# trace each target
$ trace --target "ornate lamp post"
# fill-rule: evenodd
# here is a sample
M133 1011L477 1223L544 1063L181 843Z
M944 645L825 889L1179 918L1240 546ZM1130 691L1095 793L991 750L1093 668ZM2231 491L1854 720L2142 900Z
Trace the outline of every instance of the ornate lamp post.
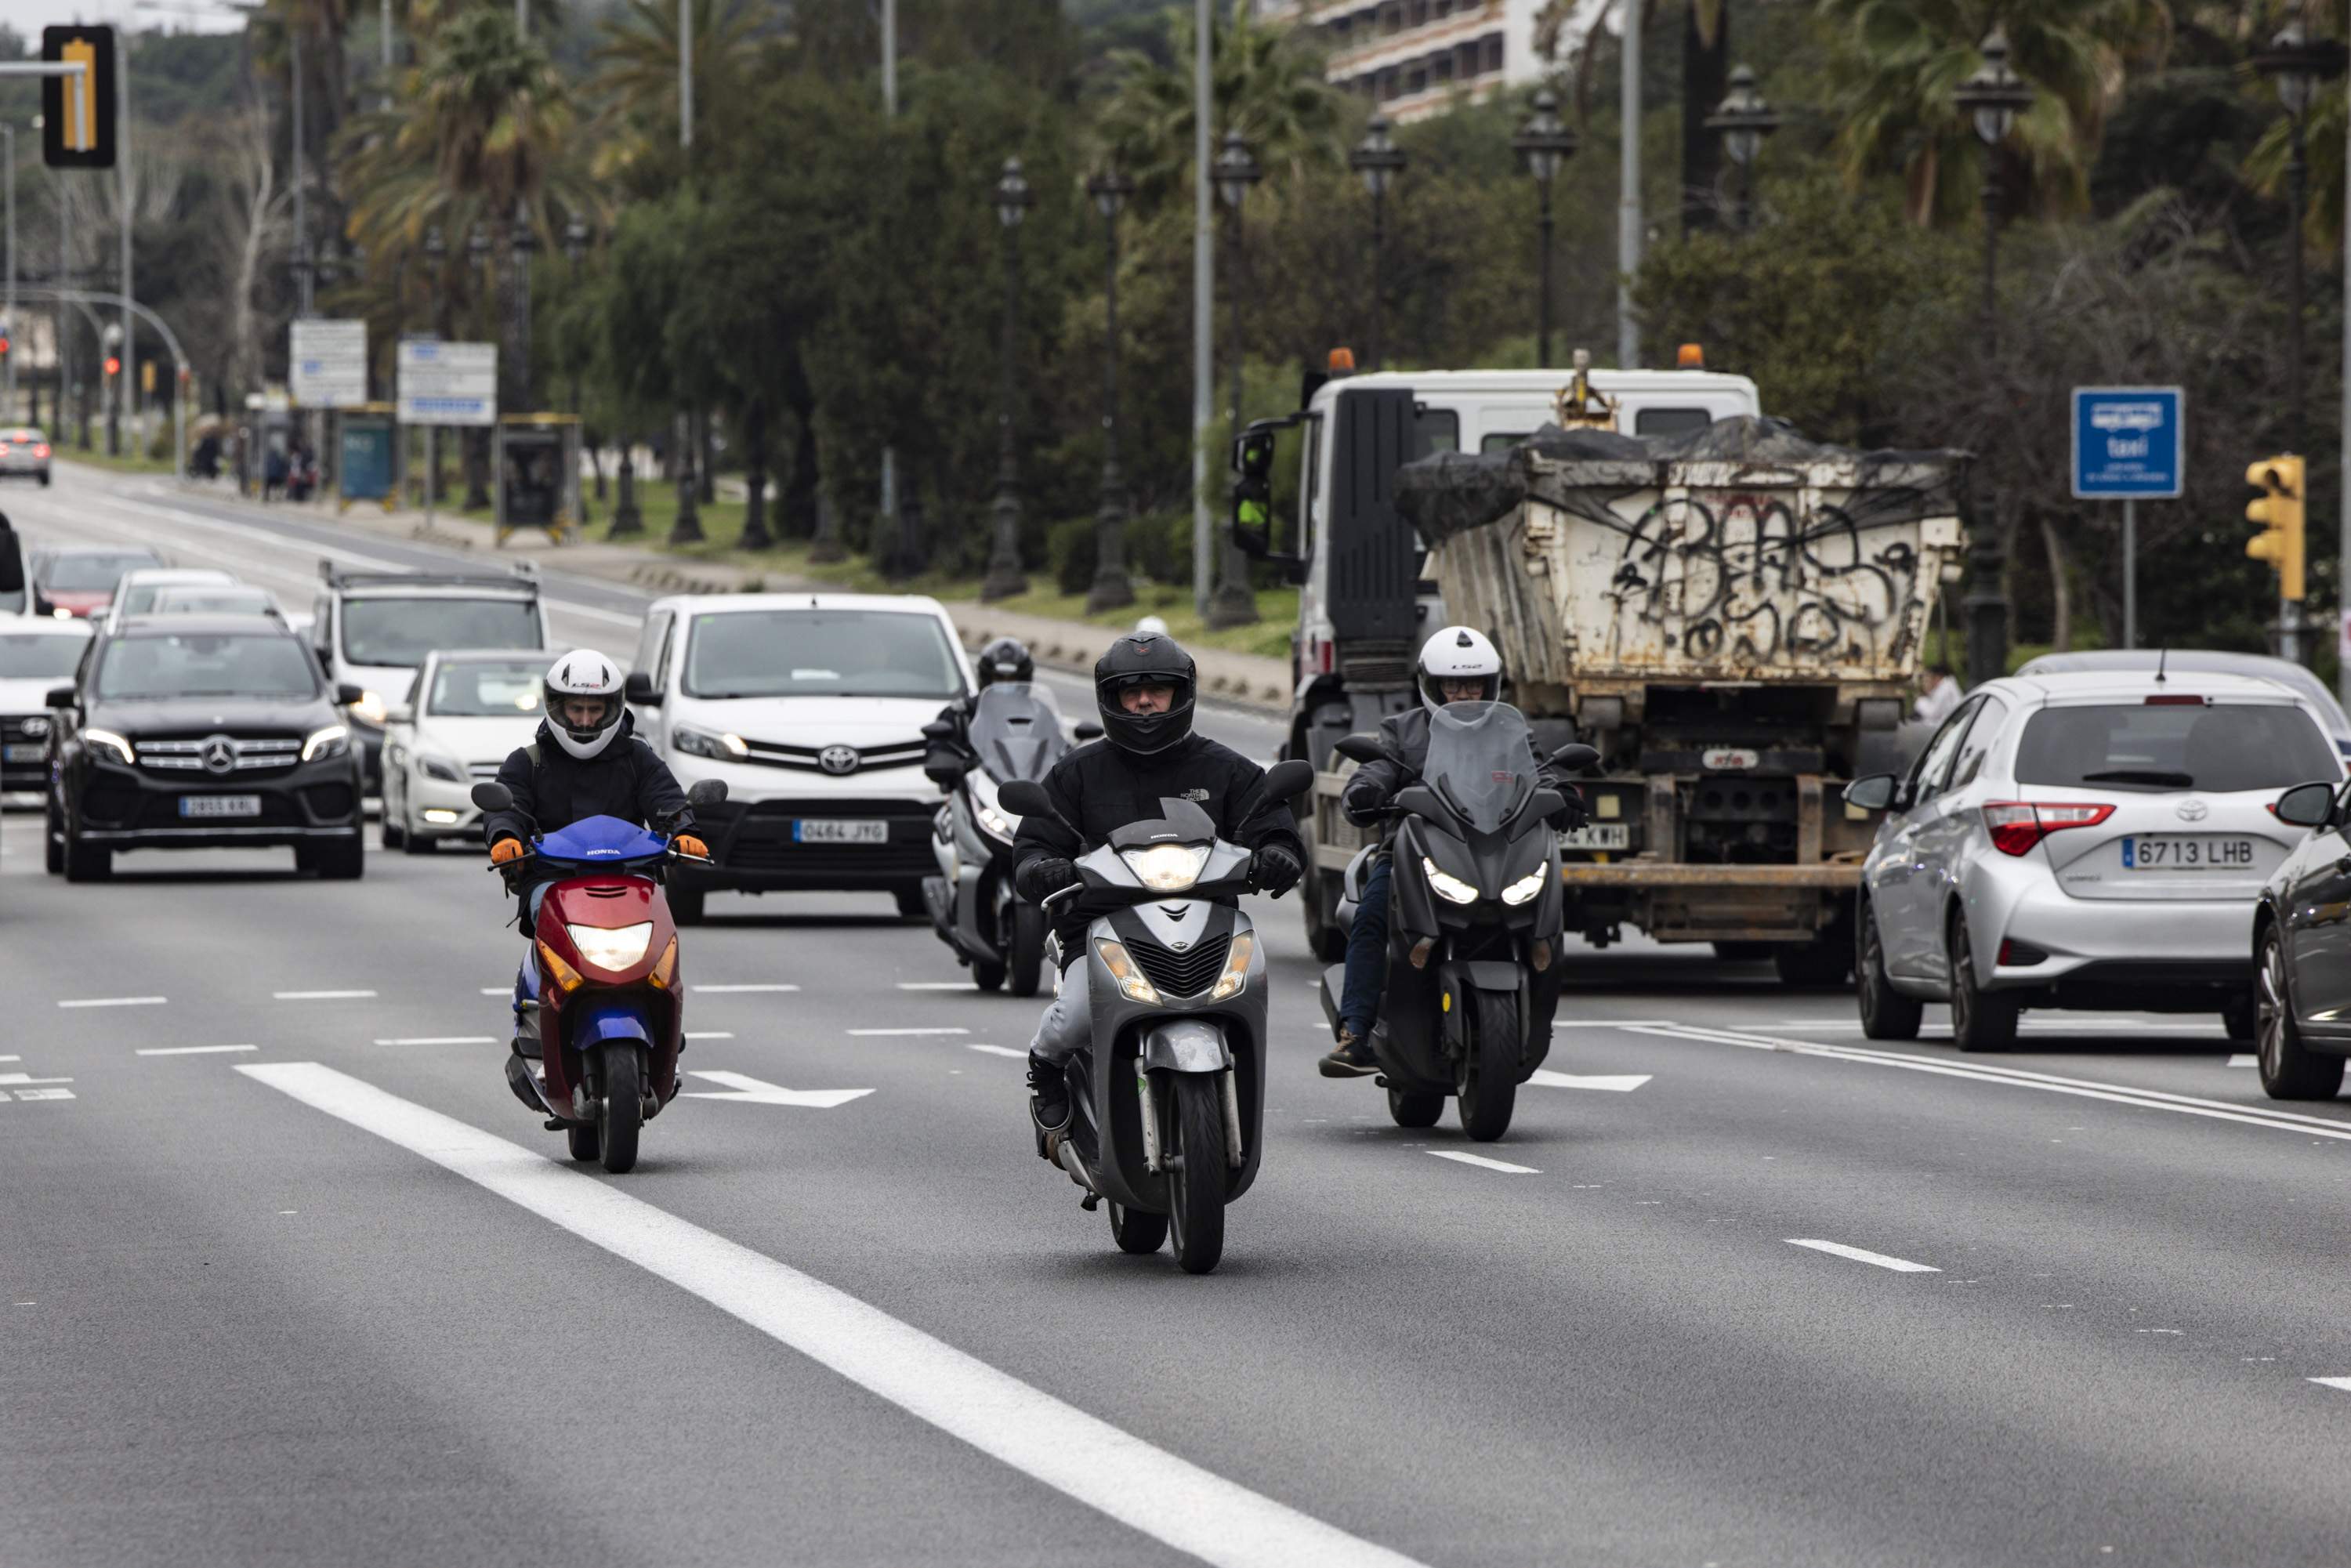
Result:
M1008 158L995 189L996 207L1005 235L1005 295L1000 371L999 460L997 492L993 507L993 542L980 596L983 601L999 600L1024 592L1028 587L1019 557L1020 499L1014 431L1019 285L1019 228L1036 198L1024 178L1019 158Z
M1954 95L1957 107L1971 116L1974 128L1987 152L1981 193L1985 225L1982 296L1983 331L1989 353L1997 354L1996 274L1999 214L1997 171L1998 149L2012 130L2016 118L2032 104L2035 93L2008 65L2009 49L2003 27L1996 26L1980 45L1982 67L1959 85Z
M1117 220L1123 204L1134 191L1134 182L1114 167L1106 167L1087 180L1085 190L1104 223L1106 277L1105 401L1103 417L1104 448L1100 507L1097 516L1097 569L1086 602L1090 613L1133 604L1135 594L1124 562L1123 532L1129 507L1118 462L1118 373L1119 333L1117 311L1118 241Z
M2299 5L2293 19L2252 61L2258 70L2273 80L2289 120L2288 194L2289 198L2288 290L2288 434L2290 448L2297 454L2307 451L2304 386L2304 270L2302 228L2307 196L2305 128L2308 111L2321 83L2342 71L2345 47L2331 40L2313 40L2306 32Z
M1553 315L1553 184L1566 159L1573 154L1578 145L1576 135L1558 117L1556 95L1548 89L1538 89L1531 101L1532 116L1511 140L1513 148L1539 192L1539 302L1538 368L1550 367Z
M575 214L567 223L562 237L562 246L569 269L570 281L576 291L591 232L584 220ZM570 409L576 417L582 414L581 370L575 357L571 364ZM587 505L583 500L580 521L583 527L590 520ZM601 501L601 469L600 464L595 470L601 491L594 498ZM587 435L583 419L581 436L584 444Z
M1782 126L1784 118L1773 110L1758 89L1753 71L1742 64L1732 71L1729 83L1729 90L1714 113L1704 121L1706 128L1717 131L1722 139L1725 154L1740 172L1740 189L1733 225L1741 232L1751 228L1753 220L1754 168L1765 139Z
M1348 165L1361 176L1373 202L1373 245L1374 274L1366 367L1376 370L1381 364L1385 287L1384 204L1391 184L1406 168L1407 155L1392 141L1390 122L1384 115L1374 114L1364 139L1349 152Z
M507 300L511 368L508 381L515 395L511 412L521 414L534 408L530 259L539 245L528 210L518 198L510 227L511 271Z
M1244 135L1235 129L1226 134L1212 170L1217 191L1228 212L1235 283L1227 308L1228 341L1226 355L1230 375L1230 398L1228 413L1228 432L1237 436L1243 427L1243 364L1242 303L1247 291L1243 209L1249 192L1264 176ZM1249 579L1249 562L1227 529L1218 554L1218 578L1205 615L1208 625L1218 628L1256 622L1259 619Z
M465 433L466 484L465 507L472 511L490 507L491 501L485 484L490 456L487 433L474 429ZM467 254L473 268L477 304L486 296L489 276L489 261L495 247L485 225L476 221L467 240ZM482 320L484 313L477 311L476 320Z

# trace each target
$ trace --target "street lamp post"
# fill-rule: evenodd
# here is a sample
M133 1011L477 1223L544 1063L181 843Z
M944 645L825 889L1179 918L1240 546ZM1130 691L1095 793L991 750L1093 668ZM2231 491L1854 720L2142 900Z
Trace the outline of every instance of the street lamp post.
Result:
M1981 193L1985 229L1982 287L1982 329L1988 357L1997 358L1996 274L1999 214L1997 172L1998 149L2009 135L2018 116L2033 103L2033 90L2008 66L2009 49L2003 27L1996 26L1980 45L1982 66L1957 88L1954 97L1958 108L1971 116L1974 130L1987 151Z
M425 265L425 280L433 332L437 336L446 336L447 318L445 267L448 248L440 225L428 225L421 246ZM429 423L425 426L423 505L429 516L432 507L444 497L441 478L436 426Z
M1740 189L1734 214L1734 227L1742 232L1752 227L1756 165L1764 140L1782 125L1783 117L1774 111L1757 88L1754 73L1743 64L1731 72L1727 96L1703 124L1720 135L1727 158L1740 171Z
M1244 344L1242 329L1242 303L1247 288L1245 277L1246 253L1243 217L1245 203L1250 191L1264 176L1245 137L1237 130L1228 130L1212 170L1217 191L1228 214L1234 282L1227 308L1230 396L1228 413L1228 434L1238 435L1242 428L1244 395ZM1254 623L1259 618L1249 578L1249 563L1228 528L1219 531L1218 577L1205 617L1209 627L1220 628Z
M530 261L538 243L529 213L522 199L517 197L510 230L511 270L508 290L509 334L512 363L509 381L514 393L512 412L518 413L531 412L534 401L533 376L531 359L532 335Z
M2340 71L2343 64L2343 45L2312 40L2304 28L2298 5L2296 15L2253 61L2258 71L2273 79L2289 121L2288 199L2288 445L2296 454L2307 451L2305 396L2305 290L2302 228L2307 197L2306 123L2308 111L2321 82Z
M469 429L465 434L466 492L464 507L470 510L486 507L491 504L486 486L489 444L488 433ZM480 324L490 312L483 308L489 288L489 262L495 247L485 225L477 220L469 233L466 250L474 273L476 308L475 321Z
M1526 172L1534 179L1539 193L1539 302L1538 369L1551 366L1553 312L1553 183L1566 159L1577 150L1576 134L1559 119L1557 96L1547 88L1537 90L1531 101L1532 116L1511 141Z
M1135 596L1124 559L1123 530L1128 514L1128 501L1118 461L1118 377L1119 333L1117 309L1118 245L1117 222L1122 208L1135 188L1134 180L1114 167L1107 167L1087 180L1086 191L1104 222L1106 269L1105 305L1106 310L1103 421L1104 450L1097 524L1097 569L1086 601L1089 613L1132 605Z
M1023 176L1019 158L1007 159L995 190L996 204L1005 238L1005 295L1000 371L999 460L997 492L993 507L993 542L980 596L983 601L999 600L1025 591L1027 584L1019 556L1020 506L1014 428L1019 282L1019 228L1036 198Z
M576 295L590 234L588 225L575 214L568 222L563 233L562 243L569 271L569 279ZM569 405L571 413L581 421L580 434L583 444L586 441L580 366L576 357L571 361ZM580 520L583 527L591 520L587 504L583 499ZM596 466L597 478L601 480L601 464Z
M1384 208L1386 194L1394 180L1406 168L1406 154L1393 141L1390 120L1383 114L1374 114L1368 124L1365 136L1349 153L1348 165L1362 177L1373 204L1374 287L1366 368L1380 369L1385 295Z

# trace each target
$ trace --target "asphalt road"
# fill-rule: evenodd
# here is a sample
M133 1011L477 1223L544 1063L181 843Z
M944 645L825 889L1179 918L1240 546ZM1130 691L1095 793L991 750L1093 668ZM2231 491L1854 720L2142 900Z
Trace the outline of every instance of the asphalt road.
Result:
M14 1017L0 1065L0 1562L57 1563L2337 1563L2351 1556L2351 1330L2341 1306L2351 1134L2344 1106L2272 1106L2211 1019L2031 1016L2015 1053L1964 1059L1934 1036L1899 1051L1864 1047L1848 996L1783 990L1767 968L1642 945L1577 954L1550 1069L1499 1145L1394 1128L1371 1085L1322 1081L1313 975L1290 902L1255 904L1273 953L1274 1071L1262 1179L1233 1212L1225 1266L1203 1280L1113 1249L1103 1218L1029 1150L1019 1063L1037 1004L971 991L942 946L874 896L717 901L687 942L692 1072L710 1073L650 1126L634 1175L582 1175L505 1089L497 1040L517 943L475 856L374 856L356 885L295 879L284 854L126 855L114 883L72 888L39 871L37 818L0 826L0 968ZM62 468L57 488L4 501L35 535L208 541L204 553L290 597L327 536ZM561 632L625 652L625 592L553 580Z

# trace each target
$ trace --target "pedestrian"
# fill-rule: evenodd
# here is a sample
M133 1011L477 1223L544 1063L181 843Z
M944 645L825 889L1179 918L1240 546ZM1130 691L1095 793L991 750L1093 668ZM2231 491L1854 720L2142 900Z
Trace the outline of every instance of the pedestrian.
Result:
M1948 665L1938 663L1928 666L1923 675L1921 694L1914 705L1914 719L1938 725L1959 707L1962 696L1961 686Z
M266 502L275 499L287 481L289 466L287 452L273 444L269 448L265 458L262 499Z

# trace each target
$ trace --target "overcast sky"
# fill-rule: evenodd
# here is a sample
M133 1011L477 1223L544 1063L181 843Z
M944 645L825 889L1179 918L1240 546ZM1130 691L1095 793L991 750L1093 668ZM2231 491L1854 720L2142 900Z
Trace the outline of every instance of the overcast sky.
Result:
M243 16L228 8L206 4L204 0L162 0L171 10L134 8L131 0L78 0L71 5L54 0L0 0L0 20L37 46L43 26L74 22L129 25L138 28L167 27L172 30L234 31L245 25ZM187 14L201 6L203 15Z

